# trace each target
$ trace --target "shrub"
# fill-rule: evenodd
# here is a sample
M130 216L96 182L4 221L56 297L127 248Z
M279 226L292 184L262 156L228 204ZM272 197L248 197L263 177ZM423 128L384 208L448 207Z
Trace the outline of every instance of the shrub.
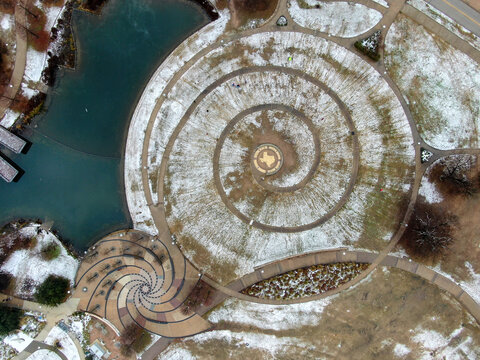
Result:
M106 0L84 0L82 6L86 9L94 12L100 10L106 2Z
M211 302L212 297L214 293L214 289L208 284L202 280L199 280L196 285L183 304L181 310L185 315L195 311L202 305L209 306Z
M45 6L49 7L53 6L58 7L63 6L64 2L64 0L41 0L41 1Z
M46 51L50 43L50 34L45 30L41 30L36 33L36 36L31 35L31 42L34 49L40 52L42 52Z
M4 291L5 290L9 287L12 277L10 274L4 272L0 272L0 291Z
M469 196L473 195L474 193L478 191L478 180L475 176L475 158L470 155L456 155L452 156L449 156L441 160L431 172L436 175L442 183L440 188L443 189L446 194L457 194Z
M131 355L135 347L135 344L140 338L143 334L144 330L135 323L131 323L125 327L120 336L121 348L120 347L121 354L127 357Z
M136 353L140 353L151 343L152 339L151 335L147 331L143 330L139 337L135 340L133 344L133 348Z
M16 0L0 0L0 12L4 13L13 14L15 9Z
M378 52L378 49L381 38L381 32L378 30L368 37L364 39L355 42L354 45L358 50L372 59L372 60L377 61L381 58Z
M23 313L20 309L16 308L12 308L4 306L0 306L0 335L4 335L10 332L19 328L20 323L20 319Z
M54 242L47 243L49 244L43 246L41 250L42 257L46 260L50 261L56 258L60 255L61 251L61 249L59 245Z
M37 302L51 306L56 306L63 302L66 299L70 284L68 279L59 276L51 275L38 287L34 296Z

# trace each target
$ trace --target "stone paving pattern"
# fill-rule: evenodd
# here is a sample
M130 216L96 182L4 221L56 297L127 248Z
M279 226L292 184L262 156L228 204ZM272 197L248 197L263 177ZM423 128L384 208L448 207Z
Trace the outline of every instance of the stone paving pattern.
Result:
M184 314L181 310L183 303L199 280L199 273L182 255L178 249L170 243L166 244L156 238L134 230L111 234L95 244L86 255L77 274L76 287L73 297L79 299L78 309L97 315L108 320L120 333L125 326L133 322L155 334L172 337L184 337L210 328L210 324L196 314Z

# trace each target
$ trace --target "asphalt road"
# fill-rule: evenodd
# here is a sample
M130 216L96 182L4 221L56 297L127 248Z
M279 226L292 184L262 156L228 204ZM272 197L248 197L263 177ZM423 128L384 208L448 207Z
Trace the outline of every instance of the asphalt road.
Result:
M427 0L427 3L431 4L434 7L454 20L459 24L466 28L478 36L480 36L480 13L464 3L460 0Z

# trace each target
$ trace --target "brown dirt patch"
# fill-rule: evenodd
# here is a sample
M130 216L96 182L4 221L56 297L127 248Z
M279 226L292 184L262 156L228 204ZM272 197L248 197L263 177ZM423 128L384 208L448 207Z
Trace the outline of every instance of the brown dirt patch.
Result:
M249 20L258 19L268 19L274 12L277 5L278 0L230 0L228 4L231 14L230 27L237 28L246 24Z
M295 170L297 166L297 155L291 141L286 135L274 130L273 125L269 117L267 112L263 111L257 118L259 125L250 124L245 130L241 130L230 135L233 141L241 144L241 145L250 149L242 160L242 169L229 173L225 182L224 186L232 189L227 197L234 203L243 199L248 198L255 208L259 208L268 196L275 196L275 194L263 188L255 181L253 171L255 171L258 178L262 178L263 174L252 168L252 156L256 148L262 144L271 144L275 145L282 151L284 163L282 167L276 174L264 177L263 181L268 182L282 177L283 175Z
M476 192L471 197L458 192L456 188L449 182L439 180L442 173L442 166L437 165L432 167L428 175L430 181L434 183L444 199L441 204L433 204L437 212L449 212L456 220L455 226L452 230L451 235L453 240L447 250L436 260L440 265L442 270L450 274L457 280L464 280L468 281L472 279L471 273L467 265L467 261L476 273L480 273L480 242L478 236L480 232L480 224L478 220L480 217L480 193ZM477 160L468 175L472 180L477 179L480 175L479 168L480 164ZM418 204L422 204L424 200L420 197L417 201ZM430 259L426 264L432 264L435 262Z

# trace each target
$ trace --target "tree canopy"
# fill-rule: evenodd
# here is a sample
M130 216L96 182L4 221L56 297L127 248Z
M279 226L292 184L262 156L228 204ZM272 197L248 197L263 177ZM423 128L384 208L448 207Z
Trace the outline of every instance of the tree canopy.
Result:
M67 296L67 292L69 289L70 284L68 279L54 275L50 275L38 288L34 296L37 302L51 306L56 306L63 302Z
M22 315L22 311L20 309L7 307L2 305L0 308L0 335L4 335L10 332L19 328L20 323L20 319Z

